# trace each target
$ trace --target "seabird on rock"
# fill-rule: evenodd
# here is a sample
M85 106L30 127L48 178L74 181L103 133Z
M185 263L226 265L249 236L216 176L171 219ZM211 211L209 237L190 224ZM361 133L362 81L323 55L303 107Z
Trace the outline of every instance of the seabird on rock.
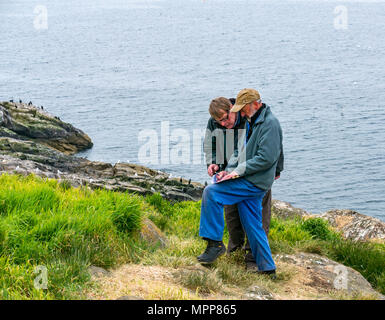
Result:
M45 107L41 106L41 109L44 110L44 108Z
M19 103L22 103L22 101L23 100L19 99Z
M180 177L180 183L183 183L182 177Z
M12 103L15 101L12 99L9 101Z
M189 186L191 183L191 177L188 182Z
M208 185L207 181L205 181L205 187Z
M32 104L31 100L28 104L28 106L31 106Z

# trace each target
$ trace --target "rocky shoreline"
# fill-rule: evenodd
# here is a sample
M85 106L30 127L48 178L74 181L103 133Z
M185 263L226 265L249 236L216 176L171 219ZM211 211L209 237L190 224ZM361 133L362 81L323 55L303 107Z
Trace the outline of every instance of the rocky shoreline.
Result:
M171 178L169 174L151 169L139 165L119 163L113 164L86 160L88 159L72 156L77 152L90 148L94 145L86 133L62 121L57 117L31 104L7 102L0 102L0 174L6 172L27 175L32 173L38 176L68 181L72 186L77 187L84 184L92 188L104 188L109 190L134 192L143 195L158 193L170 200L199 200L204 186L198 183L192 183L184 179Z
M131 192L143 195L159 193L166 199L178 201L189 200L198 201L201 197L204 185L183 179L171 178L169 174L138 165L121 163L112 164L95 161L90 161L84 158L74 157L73 154L92 147L93 143L88 135L57 117L31 104L8 102L0 102L0 173L34 174L38 176L66 181L75 187L86 185L92 188L104 188L110 190ZM319 217L326 220L346 238L358 241L374 240L384 242L385 238L385 223L379 220L351 210L333 210L317 215L311 214L301 209L295 208L285 202L273 200L273 213L282 217Z

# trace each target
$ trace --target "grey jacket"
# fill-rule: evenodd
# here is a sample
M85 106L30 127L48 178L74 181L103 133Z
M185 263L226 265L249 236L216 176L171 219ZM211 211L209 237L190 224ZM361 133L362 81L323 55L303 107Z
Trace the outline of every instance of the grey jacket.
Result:
M266 191L270 189L274 181L276 174L277 165L282 166L279 171L283 171L283 157L282 130L279 121L272 113L269 106L264 105L263 109L252 125L252 133L247 143L239 150L238 154L234 154L228 162L227 171L235 171L239 176L243 177L261 189Z

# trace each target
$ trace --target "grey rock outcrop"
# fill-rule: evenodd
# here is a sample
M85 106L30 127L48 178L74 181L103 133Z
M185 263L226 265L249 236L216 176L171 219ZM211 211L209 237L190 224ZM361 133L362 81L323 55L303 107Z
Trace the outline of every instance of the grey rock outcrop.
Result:
M275 299L273 294L264 288L261 287L256 285L253 285L247 289L242 298L246 300L273 300Z
M291 218L295 217L304 218L321 218L329 222L329 223L336 231L341 232L344 238L356 241L374 241L378 240L381 242L385 242L385 222L375 218L361 214L355 211L349 210L339 210L335 209L319 214L313 214L299 208L294 207L289 203L277 200L273 200L272 209L273 214L282 218Z
M63 122L57 117L51 115L43 110L32 105L28 105L23 103L16 103L4 102L0 104L0 136L23 140L28 140L52 147L57 150L67 154L73 154L82 150L92 147L92 141L85 133L68 123Z
M88 268L88 272L91 276L96 277L110 276L110 272L103 268L95 266L91 266Z
M384 299L385 297L373 289L369 282L357 271L349 267L347 267L334 261L316 254L304 253L298 253L293 255L285 254L279 254L274 256L274 258L278 263L282 262L296 266L298 274L301 274L301 278L304 285L315 288L319 291L342 291L349 295L357 295L374 297L377 299Z
M148 243L156 244L160 244L161 247L165 247L167 244L167 239L165 235L163 233L152 221L148 219L144 219L144 221L142 221L142 225L140 233L141 238L147 242Z
M283 201L277 200L272 200L272 208L273 214L280 217L281 218L287 218L302 217L309 214L309 213L302 209L293 207L291 204Z
M85 133L38 108L24 104L4 102L0 104L0 173L16 173L25 175L34 174L38 176L66 181L74 187L86 185L92 188L104 188L109 190L133 192L143 195L158 193L170 200L199 200L204 186L198 183L189 184L187 180L171 179L167 173L147 168L139 165L123 163L112 164L88 160L84 158L72 156L72 154L92 146L92 141Z
M376 240L385 241L385 223L378 219L361 214L355 211L349 210L331 210L324 213L314 216L322 218L328 221L331 226L342 232L342 235L346 238L358 241Z

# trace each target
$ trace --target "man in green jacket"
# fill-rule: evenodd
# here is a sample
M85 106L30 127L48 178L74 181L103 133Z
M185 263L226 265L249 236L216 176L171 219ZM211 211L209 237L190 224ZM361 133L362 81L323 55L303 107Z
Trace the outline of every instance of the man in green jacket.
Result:
M234 153L228 163L227 171L221 171L216 176L218 182L206 187L203 193L201 211L200 236L209 242L206 249L197 259L202 263L212 263L227 250L222 241L224 225L223 216L223 206L237 204L241 221L250 243L252 254L261 273L275 274L275 266L271 253L266 234L262 227L262 199L274 181L277 167L282 151L282 132L279 122L272 113L269 107L262 103L258 92L253 89L244 89L238 94L235 105L231 108L231 112L240 112L241 116L247 116L245 142L238 151Z

